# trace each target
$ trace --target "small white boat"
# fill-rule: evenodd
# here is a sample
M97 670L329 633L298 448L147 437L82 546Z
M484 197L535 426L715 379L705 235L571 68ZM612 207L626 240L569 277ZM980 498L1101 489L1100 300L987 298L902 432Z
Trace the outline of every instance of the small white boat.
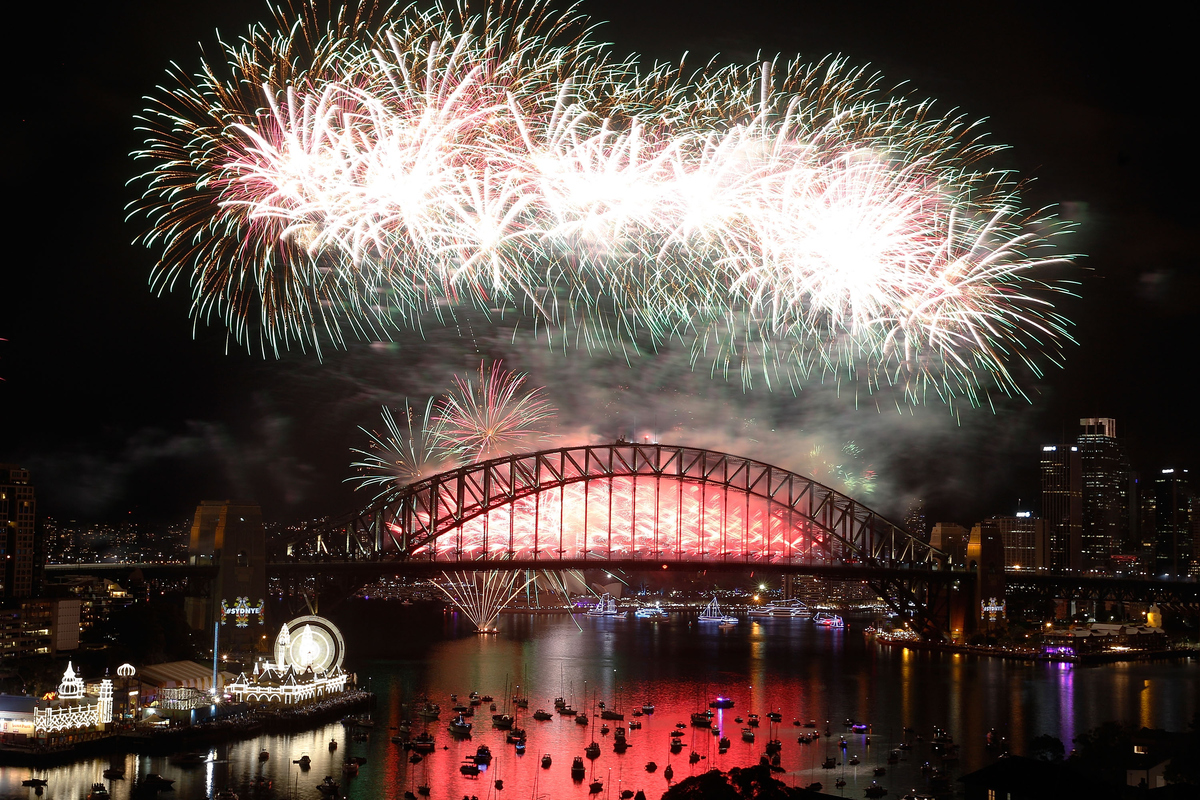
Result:
M701 613L697 619L701 622L715 622L727 625L736 625L738 621L735 617L724 614L720 608L716 596L715 596Z
M822 627L834 629L842 629L846 627L843 619L840 615L826 614L823 612L818 612L813 618L814 623Z

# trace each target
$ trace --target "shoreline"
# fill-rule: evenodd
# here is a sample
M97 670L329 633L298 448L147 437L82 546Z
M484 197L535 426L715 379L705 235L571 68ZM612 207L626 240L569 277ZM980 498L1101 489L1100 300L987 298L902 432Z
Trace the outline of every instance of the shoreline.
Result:
M1180 649L1094 653L1071 657L1052 656L1037 650L1018 651L1001 649L984 645L960 645L949 643L918 640L892 640L876 637L876 644L883 646L981 656L1020 661L1077 664L1083 665L1177 659L1191 657L1196 653L1188 648Z
M0 766L50 767L103 756L112 753L133 753L159 756L224 742L252 738L264 732L294 732L322 726L369 705L373 697L365 691L351 691L335 701L306 713L301 709L278 711L257 711L240 718L224 718L203 724L142 733L123 731L88 740L60 749L45 749L5 746L0 748Z

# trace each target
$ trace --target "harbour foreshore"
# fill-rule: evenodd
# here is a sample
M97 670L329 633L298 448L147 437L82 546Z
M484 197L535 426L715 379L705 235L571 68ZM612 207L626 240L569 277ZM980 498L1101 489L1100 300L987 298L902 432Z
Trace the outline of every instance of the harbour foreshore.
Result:
M347 691L340 696L295 708L250 711L243 714L227 716L197 724L151 729L123 729L58 748L0 745L0 765L42 767L99 757L111 753L131 752L158 755L192 750L224 742L253 737L264 732L292 732L322 725L369 706L372 696L366 691Z

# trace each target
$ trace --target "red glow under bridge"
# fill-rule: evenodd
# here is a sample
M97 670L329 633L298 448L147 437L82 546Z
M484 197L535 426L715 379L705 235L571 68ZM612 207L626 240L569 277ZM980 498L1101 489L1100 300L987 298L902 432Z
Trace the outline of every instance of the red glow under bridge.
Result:
M347 519L324 525L316 549L345 548L346 556L467 564L476 570L489 562L560 562L601 561L808 566L934 567L938 552L856 500L797 473L748 458L692 447L619 442L612 444L569 447L501 457L444 472L408 486Z

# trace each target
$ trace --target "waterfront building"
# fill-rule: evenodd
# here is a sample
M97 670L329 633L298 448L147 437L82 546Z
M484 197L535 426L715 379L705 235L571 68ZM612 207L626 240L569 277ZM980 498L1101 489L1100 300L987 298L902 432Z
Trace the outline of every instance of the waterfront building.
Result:
M1081 556L1084 569L1110 569L1109 559L1129 536L1128 523L1128 477L1130 470L1127 457L1117 435L1116 421L1111 418L1082 418L1080 422L1082 430L1077 440L1080 455L1082 490Z
M0 609L0 658L21 658L43 655L54 655L75 650L79 647L80 621L80 602L72 598L25 599L16 604Z
M34 710L34 730L36 738L50 742L69 741L101 734L112 721L113 703L113 682L106 678L89 688L69 663L53 699L38 702Z
M329 620L314 615L295 619L283 625L275 641L273 659L256 662L252 675L240 674L224 688L237 702L286 706L302 704L343 693L346 688L348 676L342 669L344 654L344 641L340 632Z
M1080 570L1083 564L1081 545L1083 513L1083 485L1081 456L1077 445L1048 445L1043 447L1041 461L1042 517L1046 523L1049 539L1050 568L1054 570Z
M36 528L36 498L29 471L13 464L0 464L0 598L6 601L37 596L40 589L44 558L38 559L40 549Z

